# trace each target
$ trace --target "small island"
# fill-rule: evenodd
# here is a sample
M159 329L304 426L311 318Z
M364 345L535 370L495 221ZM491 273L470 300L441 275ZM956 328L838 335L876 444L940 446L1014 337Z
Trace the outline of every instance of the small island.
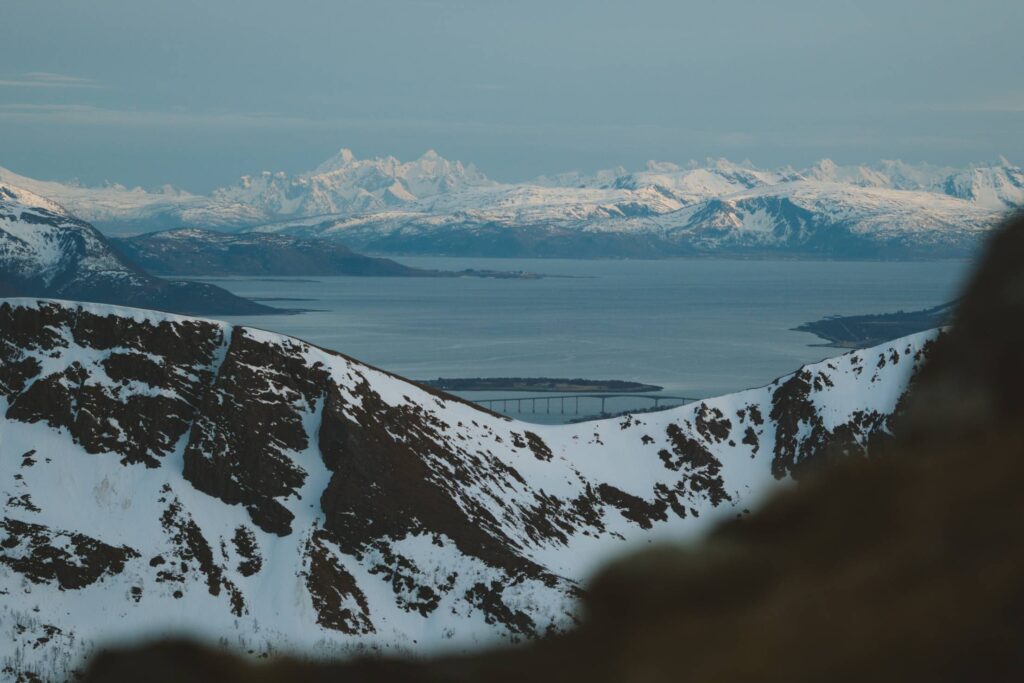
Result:
M797 331L809 332L827 341L823 346L842 348L862 348L879 344L889 340L926 330L949 325L957 302L953 301L928 309L908 312L900 311L892 313L849 316L830 316L817 321L805 323L793 329Z
M590 380L579 378L572 379L560 378L512 378L443 378L421 381L422 384L445 391L493 391L526 392L579 393L644 393L661 391L664 387L636 382L617 380Z

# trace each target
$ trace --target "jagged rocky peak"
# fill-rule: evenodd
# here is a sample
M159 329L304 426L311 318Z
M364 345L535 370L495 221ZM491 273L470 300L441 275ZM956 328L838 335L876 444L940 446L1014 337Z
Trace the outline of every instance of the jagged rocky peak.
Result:
M296 339L224 323L115 307L15 298L0 303L0 502L4 505L0 549L2 655L25 672L62 678L73 661L106 639L184 628L243 650L265 651L272 646L335 654L361 648L422 650L533 637L573 625L581 582L601 559L643 539L692 536L717 519L744 514L781 480L801 476L829 458L856 457L887 437L891 420L934 335L929 332L810 365L765 387L699 402L664 412L562 426L533 425L508 419Z

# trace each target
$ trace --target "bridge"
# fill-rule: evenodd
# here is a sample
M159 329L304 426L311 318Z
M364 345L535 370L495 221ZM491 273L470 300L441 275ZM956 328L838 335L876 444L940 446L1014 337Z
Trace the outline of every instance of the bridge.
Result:
M656 409L664 402L681 405L702 400L698 398L660 395L602 393L604 394L575 394L478 399L473 402L496 411L500 405L500 412L507 413L509 405L514 405L516 414L524 414L523 405L526 404L530 413L537 413L538 402L541 406L540 412L548 414L552 413L552 402L557 405L559 414L566 414L566 402L568 401L572 414L580 414L580 400L600 401L600 410L598 414L605 414L606 401L612 399L620 399L624 398L646 400L651 402Z

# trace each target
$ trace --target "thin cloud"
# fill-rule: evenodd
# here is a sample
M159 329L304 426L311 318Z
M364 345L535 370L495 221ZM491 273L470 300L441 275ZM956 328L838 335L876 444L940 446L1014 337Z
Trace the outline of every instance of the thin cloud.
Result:
M727 150L746 150L753 146L808 149L846 149L891 144L895 138L876 131L839 128L799 132L772 130L747 131L702 129L651 124L614 124L594 122L589 124L488 122L470 120L319 118L264 112L206 112L178 109L167 111L110 109L80 104L55 104L13 103L0 105L0 123L19 123L65 125L250 130L325 130L338 133L369 130L410 131L428 135L448 134L454 132L503 136L536 141L557 139L562 147L569 149L589 148L597 140L615 139L621 149L647 150L653 146L712 145ZM898 142L933 149L956 150L976 148L979 141L970 137L933 135L901 135ZM535 142L540 147L550 146L550 142Z
M78 88L95 89L104 87L92 79L81 77L51 72L28 72L15 79L0 79L0 87L47 88Z

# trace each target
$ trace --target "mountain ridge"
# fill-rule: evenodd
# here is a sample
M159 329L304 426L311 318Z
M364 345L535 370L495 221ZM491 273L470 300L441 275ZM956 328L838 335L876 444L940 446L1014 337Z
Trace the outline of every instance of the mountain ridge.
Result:
M1006 212L1024 205L1024 170L1001 158L997 164L957 168L884 161L874 165L840 166L826 159L802 171L787 166L772 171L719 159L685 167L667 162L650 162L644 171L613 169L592 174L568 173L521 183L496 183L470 165L449 161L432 151L409 163L390 157L360 160L344 149L312 171L296 174L265 171L202 197L165 188L156 193L113 187L94 189L34 181L0 169L0 177L59 200L84 217L114 231L140 232L181 226L234 230L278 231L339 239L352 248L373 252L525 256L649 256L706 253L789 253L806 256L892 258L962 257L972 254L983 234ZM806 211L813 234L794 239L786 204L794 204ZM700 220L724 203L756 216Z
M832 458L861 457L870 445L888 439L888 426L935 333L927 333L809 365L768 385L658 413L554 427L516 422L297 339L208 320L93 304L19 299L0 301L0 441L7 456L0 463L4 505L0 563L6 666L55 677L108 638L136 638L185 627L244 651L286 644L314 654L393 647L424 651L527 638L572 626L580 582L601 558L649 539L691 537L723 517L742 515L781 480L801 478Z

